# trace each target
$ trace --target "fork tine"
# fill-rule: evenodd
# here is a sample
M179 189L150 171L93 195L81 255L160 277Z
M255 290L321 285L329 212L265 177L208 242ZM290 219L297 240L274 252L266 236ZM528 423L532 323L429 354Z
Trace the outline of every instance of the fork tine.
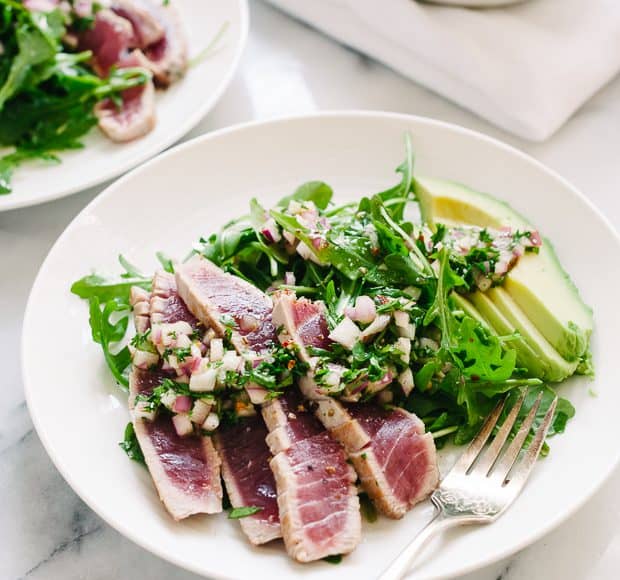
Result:
M489 447L484 452L475 467L473 471L483 475L487 475L496 461L514 425L525 398L525 391L514 404L508 416L505 420Z
M553 418L558 399L557 395L545 415L542 423L539 427L531 444L528 448L523 458L516 464L513 475L508 484L511 485L519 490L525 483L535 464L543 446L545 439Z
M525 440L530 431L532 425L535 419L542 397L542 393L540 393L510 445L501 458L496 464L491 474L492 479L499 479L503 482L517 458L523 446Z
M486 420L479 432L470 444L467 449L455 464L450 472L466 472L478 456L492 432L504 407L505 399L498 403Z

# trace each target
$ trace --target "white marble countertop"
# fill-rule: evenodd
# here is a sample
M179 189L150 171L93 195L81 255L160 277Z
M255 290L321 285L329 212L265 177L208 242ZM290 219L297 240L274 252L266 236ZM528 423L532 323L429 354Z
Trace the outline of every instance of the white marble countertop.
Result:
M62 200L31 208L0 214L0 263L3 273L0 282L0 349L4 374L0 413L0 579L9 580L19 578L72 580L79 579L141 578L186 580L197 577L165 562L139 548L102 522L72 491L52 465L33 430L25 404L19 366L19 347L22 319L28 293L39 266L56 238L71 220L102 188L98 188ZM218 106L188 137L239 122L324 109L368 109L396 111L430 116L489 133L519 147L567 177L605 213L617 229L620 225L619 166L620 136L620 77L602 90L546 144L532 144L518 140L366 58L339 45L259 1L251 3L251 34L239 73ZM466 577L470 580L535 580L563 578L595 580L617 578L620 565L620 473L618 469L596 496L559 528L520 553Z

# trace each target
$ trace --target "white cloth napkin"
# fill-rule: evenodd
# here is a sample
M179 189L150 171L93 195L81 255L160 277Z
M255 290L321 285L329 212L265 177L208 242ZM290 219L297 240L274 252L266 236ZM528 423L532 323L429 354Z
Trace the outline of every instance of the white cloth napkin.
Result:
M544 140L559 128L579 107L620 70L620 0L533 0L508 7L479 10L421 4L410 0L268 0L274 4L339 40L365 53L518 136L533 140Z

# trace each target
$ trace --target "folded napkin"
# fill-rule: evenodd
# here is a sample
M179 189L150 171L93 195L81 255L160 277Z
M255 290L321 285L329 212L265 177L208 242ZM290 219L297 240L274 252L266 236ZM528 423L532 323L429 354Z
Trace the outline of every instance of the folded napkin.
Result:
M465 107L516 135L533 140L544 140L560 127L588 98L620 71L620 0L534 0L507 7L480 10L422 4L409 0L268 0L274 4L339 40L375 58L410 78Z

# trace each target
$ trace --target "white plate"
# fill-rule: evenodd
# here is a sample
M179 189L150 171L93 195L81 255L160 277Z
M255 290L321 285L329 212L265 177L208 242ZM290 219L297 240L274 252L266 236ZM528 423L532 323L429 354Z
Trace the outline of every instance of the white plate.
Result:
M529 0L421 0L426 3L475 8L486 8L504 6L514 4L524 3Z
M373 578L430 516L430 505L422 505L400 521L381 520L364 526L363 543L336 568L331 564L296 565L287 558L281 544L252 549L244 539L237 524L222 515L174 523L161 506L146 471L128 460L117 446L128 417L125 398L107 372L99 347L90 341L86 304L69 293L69 283L93 269L117 272L116 256L121 252L145 269L154 268L157 249L182 258L197 237L217 230L225 221L246 211L250 197L257 196L268 205L307 179L322 179L333 185L341 201L386 188L397 180L393 170L403 158L403 133L411 132L419 172L458 180L511 202L554 241L561 258L595 312L597 326L593 345L598 378L592 383L577 378L560 389L578 408L566 434L551 440L551 455L539 464L523 494L505 516L492 526L447 534L434 554L418 568L416 578L435 578L464 573L519 550L553 528L590 497L618 462L617 411L620 406L620 368L616 351L620 314L613 288L620 286L620 261L606 260L604 281L596 255L618 256L620 240L604 218L568 183L531 158L495 140L461 128L426 119L381 113L334 113L236 127L213 133L177 147L125 176L94 200L70 225L50 252L37 278L28 303L23 332L23 372L28 406L41 440L61 473L87 504L116 529L145 548L185 568L214 577L267 579L291 577L292 573L319 578L360 579Z
M199 54L216 36L223 26L227 27L218 45L219 49L201 63L191 67L185 77L165 91L158 91L156 104L157 124L153 131L144 137L126 144L115 144L105 137L95 128L83 140L85 147L81 150L60 152L62 163L56 165L42 162L26 163L16 170L13 179L13 193L0 196L0 211L38 204L72 194L116 177L169 147L195 126L217 102L233 77L247 39L248 23L247 0L173 0L180 14L187 38L190 59Z

